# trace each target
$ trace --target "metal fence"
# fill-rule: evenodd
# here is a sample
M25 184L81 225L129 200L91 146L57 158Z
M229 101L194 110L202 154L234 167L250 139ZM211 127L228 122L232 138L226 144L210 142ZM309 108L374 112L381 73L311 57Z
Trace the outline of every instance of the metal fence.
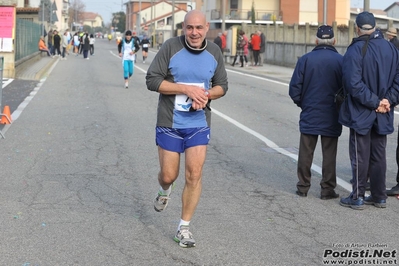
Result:
M38 51L38 44L40 37L41 30L41 26L28 20L21 19L17 19L16 28L16 36L15 41L16 39L15 50L15 62L34 53Z

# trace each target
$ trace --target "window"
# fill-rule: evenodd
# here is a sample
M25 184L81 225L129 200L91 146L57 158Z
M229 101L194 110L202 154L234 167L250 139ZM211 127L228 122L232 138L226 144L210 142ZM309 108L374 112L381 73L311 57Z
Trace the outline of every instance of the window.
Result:
M167 25L172 25L173 19L172 21L172 16L171 16L167 18Z
M238 0L231 0L230 3L230 9L238 9Z

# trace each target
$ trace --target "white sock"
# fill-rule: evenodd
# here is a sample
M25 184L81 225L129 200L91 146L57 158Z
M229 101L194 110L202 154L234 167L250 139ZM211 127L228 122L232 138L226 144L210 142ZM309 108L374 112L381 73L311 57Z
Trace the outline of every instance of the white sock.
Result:
M191 221L186 221L181 219L179 224L178 227L177 231L179 231L181 226L184 225L185 226L189 226L190 222Z
M172 184L167 190L164 190L161 186L159 190L159 191L161 195L164 195L169 196L171 192L172 188Z

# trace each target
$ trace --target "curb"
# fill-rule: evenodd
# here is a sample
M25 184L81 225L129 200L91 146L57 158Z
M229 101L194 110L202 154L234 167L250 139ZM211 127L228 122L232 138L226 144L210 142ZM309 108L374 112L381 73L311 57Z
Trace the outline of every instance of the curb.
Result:
M58 58L56 59L53 58L53 60L49 61L49 63L44 66L46 67L44 67L37 72L35 76L35 80L40 80L45 76L49 73L48 72L52 67L58 60Z

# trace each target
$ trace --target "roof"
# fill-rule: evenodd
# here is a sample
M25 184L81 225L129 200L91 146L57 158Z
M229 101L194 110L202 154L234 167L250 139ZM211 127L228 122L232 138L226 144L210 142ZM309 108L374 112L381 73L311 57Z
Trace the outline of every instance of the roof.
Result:
M387 16L386 10L376 9L371 9L368 11L374 14L374 15ZM352 12L356 12L360 13L363 12L363 8L352 8L354 7L350 8L351 13Z
M35 13L39 13L40 8L38 7L17 7L16 9L16 13L18 14Z
M399 2L395 2L393 3L383 11L388 11L390 9L395 6L398 6L399 4Z
M89 12L83 12L82 16L83 20L96 20L97 17L100 17L101 19L101 15L97 14L99 13Z

